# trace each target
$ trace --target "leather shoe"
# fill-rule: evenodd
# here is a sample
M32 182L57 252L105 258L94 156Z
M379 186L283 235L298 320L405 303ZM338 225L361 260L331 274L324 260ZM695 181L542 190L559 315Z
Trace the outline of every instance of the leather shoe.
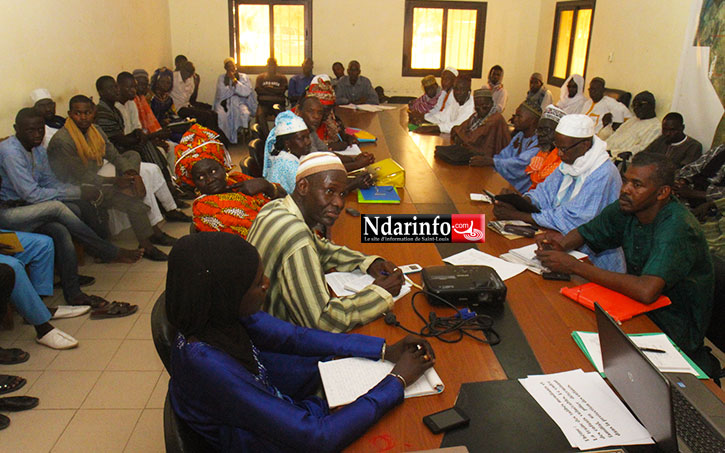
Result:
M51 319L62 319L71 318L83 315L87 313L91 310L91 305L77 305L73 306L69 305L61 305L57 307L57 308Z
M151 248L147 248L144 252L143 257L153 261L168 261L168 255L162 251L155 247Z
M14 412L28 410L38 406L39 402L39 399L35 397L25 396L14 396L12 397L6 397L0 398L0 411Z
M78 341L71 336L57 328L54 328L43 336L44 337L34 339L38 343L54 349L61 350L74 348L78 346Z
M149 239L152 244L166 246L172 246L176 243L177 239L167 234L162 232L163 233L152 235Z
M167 221L182 222L191 222L192 218L178 209L166 212L164 216Z

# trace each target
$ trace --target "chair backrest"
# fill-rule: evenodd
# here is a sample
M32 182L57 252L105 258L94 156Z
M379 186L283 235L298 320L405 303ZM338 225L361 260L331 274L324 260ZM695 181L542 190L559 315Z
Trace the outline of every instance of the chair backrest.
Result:
M252 140L248 143L249 155L254 159L256 163L259 168L263 168L264 158L264 150L265 142L261 138L257 138Z
M194 431L174 412L167 393L164 409L164 434L167 453L205 453L215 451L202 436ZM151 323L152 337L158 354L166 369L170 374L170 358L171 348L178 332L169 322L166 314L165 293L162 293L156 301L151 313Z
M605 88L604 95L609 96L622 103L629 108L632 97L631 93L623 90L612 88Z

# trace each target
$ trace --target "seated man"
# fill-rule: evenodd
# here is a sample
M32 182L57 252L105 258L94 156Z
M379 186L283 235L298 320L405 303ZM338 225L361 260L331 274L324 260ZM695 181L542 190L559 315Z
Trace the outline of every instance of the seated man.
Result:
M584 95L584 78L578 74L572 74L567 78L562 86L560 93L560 99L556 106L561 109L567 114L576 114L580 113L587 99Z
M378 96L372 85L370 80L366 77L361 75L361 67L359 61L353 60L349 63L347 70L348 75L341 78L335 87L336 105L357 104L379 104Z
M660 121L656 119L655 108L655 99L651 92L644 91L637 94L632 101L632 107L635 117L624 122L607 140L607 149L614 158L620 157L623 161L629 159L631 155L636 154L644 149L657 138L661 131Z
M422 96L412 101L408 105L409 114L415 113L420 114L425 114L435 107L441 94L441 90L436 81L435 77L432 75L427 75L422 79L421 84L424 92Z
M502 82L504 72L502 67L499 65L494 65L490 70L488 76L488 89L492 91L495 108L497 112L502 113L506 107L507 99L507 92Z
M541 73L536 72L531 75L529 82L529 90L526 95L526 102L533 104L538 103L543 113L545 108L553 103L553 99L552 94L544 85L543 77Z
M541 113L537 105L522 103L517 109L513 116L514 136L508 145L497 154L492 157L486 156L474 156L471 160L471 166L494 166L497 172L507 180L520 193L526 192L532 183L530 176L525 170L539 150L536 132Z
M139 248L144 248L144 257L152 260L163 261L168 259L165 253L153 246L154 243L162 245L173 245L175 239L161 231L157 224L152 227L148 215L149 208L141 199L146 193L138 193L137 180L141 166L140 157L135 151L130 150L121 155L107 138L104 132L93 124L95 110L92 101L83 95L76 95L69 102L69 120L64 127L55 135L48 148L48 157L51 167L57 178L63 182L79 186L94 194L96 202L101 208L115 208L127 214L132 228L139 242ZM115 177L104 177L98 175L99 170L106 165L104 161L114 166ZM142 191L146 192L145 186Z
M491 157L505 147L511 138L506 121L503 117L494 107L491 90L486 89L474 90L473 96L475 112L467 120L451 129L452 145L442 145L436 146L435 157L452 164L465 165L470 164L471 159L478 155Z
M447 102L444 108L438 112L432 111L424 115L425 121L437 125L441 133L450 133L453 127L461 124L474 113L474 103L471 94L471 79L465 76L459 76L455 82L453 90L454 100Z
M621 112L623 120L630 118L632 116L628 109L621 103L609 96L604 95L606 81L601 77L596 77L591 80L589 87L589 93L590 99L586 100L580 112L578 112L589 116L595 122L595 133L599 133L601 129L609 124L612 120L612 115L617 111ZM615 129L620 125L615 122L613 125Z
M308 95L318 98L323 107L323 115L319 126L316 132L319 139L326 144L329 150L336 151L342 151L354 144L359 144L358 139L353 135L347 134L346 128L341 119L336 116L334 110L336 98L334 90L330 82L329 76L325 74L321 74L314 77L308 90ZM320 142L315 142L315 147L320 146ZM297 112L299 108L293 108L292 111Z
M719 371L717 361L704 346L703 341L713 307L713 265L702 230L692 214L672 196L675 168L666 157L651 153L638 153L633 159L624 176L619 200L606 207L597 217L570 232L564 237L551 234L537 241L540 247L536 254L544 265L553 271L577 274L586 279L626 295L644 304L651 304L661 295L668 296L673 304L648 313L649 317L691 358L710 376L716 376ZM588 265L568 255L565 251L581 247L586 244L596 252L623 247L628 273L613 272Z
M409 110L409 122L413 124L420 124L425 122L424 115L428 113L433 114L437 114L444 110L449 101L454 101L450 97L453 93L453 87L458 75L457 69L450 67L446 67L441 74L441 90L436 103L427 113L420 113L413 110Z
M42 88L38 88L32 92L30 96L35 108L43 115L45 123L45 136L43 140L42 146L47 149L47 145L52 137L65 123L65 118L62 117L56 114L56 105L51 96L50 92L46 89Z
M288 97L291 105L295 105L299 100L304 95L314 76L312 73L313 67L313 60L310 58L305 58L302 64L302 73L295 75L289 79L288 93Z
M224 63L225 73L219 76L217 83L214 104L214 109L217 114L220 127L232 144L236 144L238 140L239 130L248 128L252 115L256 113L257 103L249 77L237 70L237 66L232 58L225 58Z
M394 306L393 296L399 293L403 283L403 274L393 263L376 256L368 256L318 237L312 229L318 224L331 228L344 207L346 172L339 158L330 153L313 153L303 159L298 169L295 191L283 199L271 201L259 213L248 236L249 242L257 248L264 264L265 274L270 280L267 302L262 308L272 315L298 325L336 332L343 332L374 320ZM337 297L330 296L324 275L331 267L343 272L358 269L373 276L376 281L353 296Z
M220 134L220 140L228 147L230 142L219 127L217 114L212 110L210 105L195 101L198 90L199 80L192 62L188 61L182 62L177 62L177 68L173 73L172 87L170 93L174 107L179 116L183 118L188 117L194 118L201 124L211 129Z
M285 110L286 101L285 94L288 87L288 82L286 77L282 74L277 73L278 64L276 58L269 58L267 61L267 71L257 76L255 83L255 91L257 95L258 105L256 116L257 123L259 124L261 137L265 137L269 132L267 118L275 113L275 104L281 110Z
M47 236L39 234L16 232L19 240L24 249L22 252L13 253L8 250L12 248L5 244L0 244L0 263L10 266L14 272L15 276L10 299L18 312L36 331L36 342L53 349L70 349L78 346L78 341L68 334L53 326L48 322L52 319L69 318L83 315L89 311L91 307L87 305L71 306L60 306L48 309L38 294L50 297L53 293L53 268L54 256L52 239Z
M537 126L536 133L538 141L539 151L531 160L525 171L529 176L532 182L529 190L533 190L549 176L560 167L561 159L559 151L554 142L555 131L562 117L565 116L565 112L552 104L545 109Z
M674 190L678 197L692 208L697 208L705 202L710 202L725 197L725 143L714 147L699 158L678 171L676 175Z
M562 163L557 170L534 189L524 195L541 211L537 213L528 213L519 211L514 207L498 200L494 204L494 214L498 220L520 220L565 234L592 219L619 196L621 181L618 171L609 158L603 141L594 135L594 125L590 118L584 115L567 115L562 118L556 127L555 140ZM588 255L591 262L600 268L621 273L625 268L621 249L606 250L596 254L584 245L580 250Z
M340 62L335 62L332 66L333 75L336 76L331 80L331 84L334 88L335 87L339 81L345 74L345 70L344 65Z
M682 115L676 112L670 112L662 119L661 135L646 147L643 151L663 154L669 158L675 165L679 169L699 158L702 154L702 146L700 142L686 135L684 132L685 127Z

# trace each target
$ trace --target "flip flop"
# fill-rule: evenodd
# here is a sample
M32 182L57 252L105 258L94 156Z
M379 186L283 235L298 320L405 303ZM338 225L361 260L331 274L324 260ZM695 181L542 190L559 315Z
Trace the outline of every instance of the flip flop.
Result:
M138 305L133 305L123 302L115 302L115 301L106 307L97 309L91 312L90 319L102 319L123 317L131 315L138 310Z
M8 427L10 423L10 420L7 416L0 414L0 430L2 430Z
M4 365L8 365L17 364L25 362L30 358L30 354L20 349L16 348L12 348L8 349L0 348L0 353L7 355L10 358L4 360L0 359L0 364Z
M11 412L15 412L27 410L31 409L39 405L39 399L35 397L25 396L15 396L13 397L6 397L0 398L0 411Z
M27 383L26 379L18 376L8 375L0 375L0 394L4 394L8 393L13 392L21 388Z
M101 297L94 295L82 294L80 296L68 302L69 305L74 306L79 306L86 305L91 306L92 309L97 309L104 308L109 305L109 302Z

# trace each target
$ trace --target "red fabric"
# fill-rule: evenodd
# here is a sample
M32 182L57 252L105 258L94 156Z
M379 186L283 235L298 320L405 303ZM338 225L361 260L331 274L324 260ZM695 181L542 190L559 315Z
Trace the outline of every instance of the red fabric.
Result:
M146 97L140 96L136 96L134 99L139 115L140 122L145 130L149 133L154 133L160 130L161 126L153 113Z

